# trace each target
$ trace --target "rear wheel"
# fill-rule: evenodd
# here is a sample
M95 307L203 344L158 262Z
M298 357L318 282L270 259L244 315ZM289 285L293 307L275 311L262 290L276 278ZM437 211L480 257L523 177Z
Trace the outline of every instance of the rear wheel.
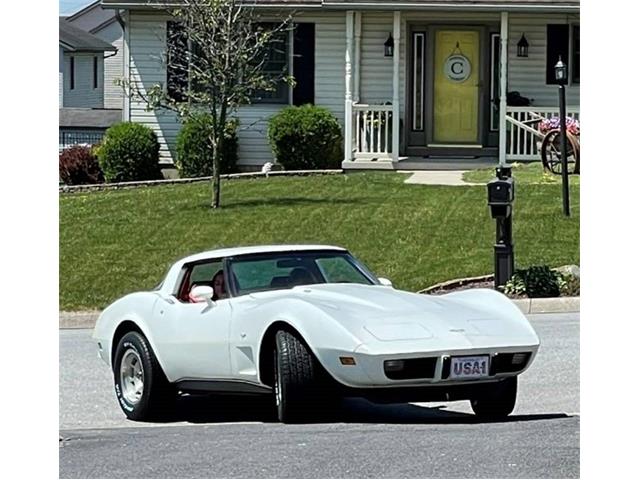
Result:
M517 394L517 377L514 376L506 379L491 387L482 390L477 397L471 400L471 406L475 414L480 418L490 420L504 419L514 410Z
M113 366L115 391L121 408L129 419L138 421L159 420L167 419L174 411L177 393L167 380L146 338L138 332L129 332L122 337L115 351Z
M274 353L274 396L278 420L285 423L296 423L312 420L317 420L327 413L332 411L339 398L334 392L333 383L326 372L301 339L287 331L277 331L276 336L276 347Z

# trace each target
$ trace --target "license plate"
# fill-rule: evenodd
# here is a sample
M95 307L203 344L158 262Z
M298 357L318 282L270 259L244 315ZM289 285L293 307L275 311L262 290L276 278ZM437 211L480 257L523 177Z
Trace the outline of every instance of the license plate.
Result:
M455 379L480 378L487 377L489 374L489 356L467 356L465 357L452 357L451 366L450 378Z

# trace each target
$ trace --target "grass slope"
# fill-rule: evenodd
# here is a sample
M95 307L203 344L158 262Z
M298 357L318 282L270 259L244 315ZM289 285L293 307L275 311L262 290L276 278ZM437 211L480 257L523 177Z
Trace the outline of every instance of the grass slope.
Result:
M223 181L222 210L214 211L209 208L210 191L208 183L77 194L60 196L60 310L102 308L123 294L153 287L175 260L192 253L219 247L258 244L298 243L336 244L348 248L377 274L392 279L396 287L415 291L437 282L458 277L484 274L492 272L495 225L488 212L485 187L459 187L408 185L403 183L407 175L388 173L364 173L339 176L287 177ZM562 216L560 185L518 185L514 222L516 262L520 266L544 263L554 265L579 262L579 211L578 188L572 187L573 215L569 220Z

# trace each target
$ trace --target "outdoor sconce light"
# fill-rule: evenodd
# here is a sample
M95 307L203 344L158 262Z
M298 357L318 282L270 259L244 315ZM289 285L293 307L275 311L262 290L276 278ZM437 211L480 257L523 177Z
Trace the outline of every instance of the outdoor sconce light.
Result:
M521 38L517 44L517 56L520 57L528 57L528 50L529 46L528 42L525 37L524 33L523 33Z
M394 53L394 40L391 34L390 33L388 38L384 44L384 53L385 57L393 57Z
M554 68L555 70L555 78L558 83L566 83L567 79L567 67L562 61L560 56L559 59L557 63Z

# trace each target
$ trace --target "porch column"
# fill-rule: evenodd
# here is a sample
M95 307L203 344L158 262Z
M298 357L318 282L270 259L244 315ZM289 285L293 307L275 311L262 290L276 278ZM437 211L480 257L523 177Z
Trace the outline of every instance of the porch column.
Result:
M400 132L400 101L399 97L400 71L401 37L400 32L400 25L401 13L398 11L394 11L393 39L394 39L393 73L392 128L392 160L397 162L399 158Z
M345 64L345 98L344 149L345 147L344 156L345 161L349 161L353 160L353 118L352 73L353 44L354 32L354 11L347 11L346 16L346 41Z
M508 12L501 12L501 21L500 40L501 44L500 53L500 84L499 135L499 165L506 165L506 124L507 94L507 70L508 48Z
M355 53L354 76L354 103L360 103L360 88L361 66L361 48L362 26L362 12L358 11L355 14Z

